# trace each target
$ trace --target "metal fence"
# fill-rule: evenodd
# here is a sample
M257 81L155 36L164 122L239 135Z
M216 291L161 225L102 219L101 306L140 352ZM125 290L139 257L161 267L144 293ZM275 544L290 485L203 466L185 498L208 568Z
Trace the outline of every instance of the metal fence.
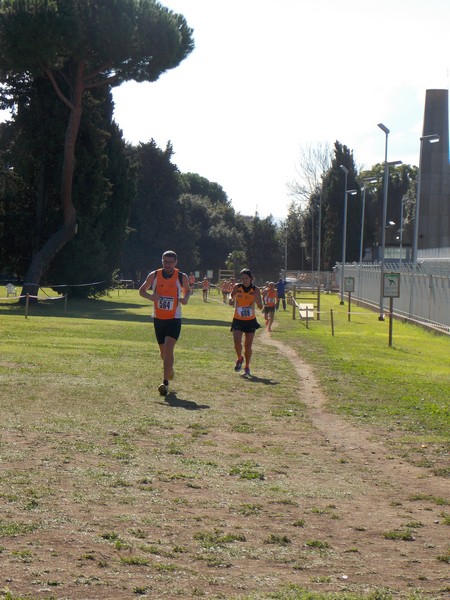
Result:
M402 265L397 263L385 263L385 273L393 272L400 273L400 297L394 299L394 313L412 320L430 324L450 330L450 276L446 274L425 273L419 269L412 269L408 264ZM364 265L351 264L345 266L345 277L354 277L355 284L353 298L376 305L380 306L381 284L381 270L379 265ZM390 300L385 298L383 302L383 310L388 310ZM335 269L339 275L340 265ZM340 276L335 279L340 282Z
M410 263L395 261L385 263L385 273L393 272L400 273L400 297L394 299L394 314L418 322L435 326L446 331L450 331L450 260L442 261L438 263L425 260L413 268ZM379 310L381 290L381 270L380 265L352 263L345 266L345 277L354 277L354 291L351 299L365 303ZM281 276L288 279L299 289L306 287L314 288L320 285L322 290L326 292L340 292L340 264L331 272L316 272L282 271ZM385 298L383 302L383 310L387 312L389 308L389 299Z

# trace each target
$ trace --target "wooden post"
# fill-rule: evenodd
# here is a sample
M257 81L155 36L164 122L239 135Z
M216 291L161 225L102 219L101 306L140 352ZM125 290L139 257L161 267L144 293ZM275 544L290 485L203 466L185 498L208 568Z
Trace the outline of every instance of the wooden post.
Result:
M305 306L306 310L306 328L309 328L309 316L308 305Z
M392 343L393 325L393 297L390 297L389 317L389 347L392 347Z
M320 284L318 285L317 294L317 320L320 321Z
M64 297L64 312L68 311L67 310L68 294L66 293Z
M334 316L333 309L330 309L331 315L331 323L332 335L334 338Z
M25 312L25 316L26 320L28 318L29 302L29 293L26 294Z
M351 292L349 292L348 295L348 322L352 321L351 320Z

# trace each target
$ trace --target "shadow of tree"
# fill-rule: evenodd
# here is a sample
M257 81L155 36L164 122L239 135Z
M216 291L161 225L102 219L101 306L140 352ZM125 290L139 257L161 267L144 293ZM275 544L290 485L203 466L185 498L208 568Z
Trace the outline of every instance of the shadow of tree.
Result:
M67 310L64 310L64 303L60 301L40 301L39 303L29 307L29 316L50 316L55 318L80 319L90 319L124 321L134 322L151 323L152 321L151 317L152 309L148 303L134 303L131 305L125 302L113 302L100 299L94 299L82 300L76 299L68 302ZM228 321L209 319L211 320L195 319L183 316L183 326L193 325L231 327L231 317ZM24 306L15 303L13 307L9 304L9 310L7 314L24 314ZM135 312L131 312L130 308L138 310L143 309L148 309L141 314Z

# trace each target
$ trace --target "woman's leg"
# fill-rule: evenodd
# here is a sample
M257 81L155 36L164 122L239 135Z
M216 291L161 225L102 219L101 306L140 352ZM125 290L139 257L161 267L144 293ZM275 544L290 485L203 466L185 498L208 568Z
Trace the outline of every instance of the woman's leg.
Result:
M246 368L249 368L252 355L252 346L255 333L254 332L252 333L245 333L244 347L245 365Z

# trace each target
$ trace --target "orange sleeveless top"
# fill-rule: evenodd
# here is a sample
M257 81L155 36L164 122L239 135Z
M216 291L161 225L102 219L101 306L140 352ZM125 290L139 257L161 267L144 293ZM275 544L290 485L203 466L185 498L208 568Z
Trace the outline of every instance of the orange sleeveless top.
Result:
M249 291L245 291L242 285L240 285L237 292L234 297L235 307L234 318L240 320L245 320L247 321L255 318L255 288L252 284Z
M153 289L155 289L160 297L154 304L154 317L160 319L166 319L181 318L181 310L178 300L181 290L181 286L179 280L179 270L175 268L171 278L163 278L162 269L159 269L154 280Z

